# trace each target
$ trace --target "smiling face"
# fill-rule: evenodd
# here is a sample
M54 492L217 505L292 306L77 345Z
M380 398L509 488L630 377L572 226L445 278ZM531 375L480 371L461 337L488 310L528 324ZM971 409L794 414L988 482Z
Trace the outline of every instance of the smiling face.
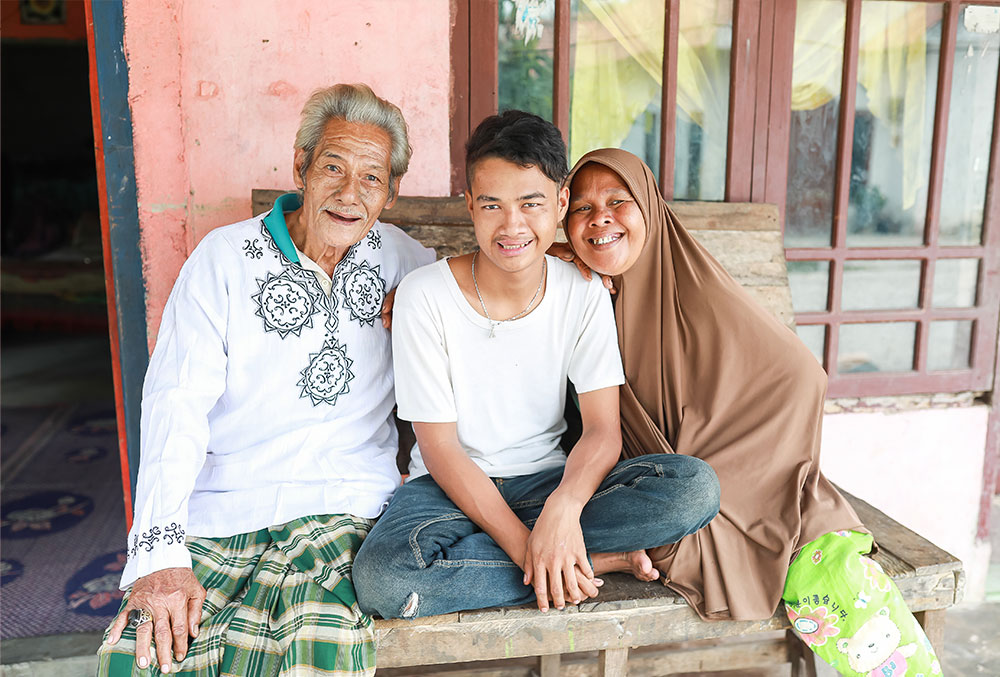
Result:
M306 152L300 148L295 155L295 184L304 191L301 218L313 247L344 249L360 241L368 232L385 206L391 206L390 194L395 195L399 184L390 186L390 167L391 139L386 131L377 126L333 119L328 122L307 166Z
M473 220L477 242L484 257L501 271L516 272L529 269L541 261L547 249L553 242L558 224L567 210L568 190L560 187L535 166L524 167L497 157L488 157L478 161L473 168L471 187L466 193L467 205Z
M645 242L646 228L642 213L632 194L617 173L603 164L588 163L576 173L570 187L569 212L566 225L567 236L577 254L592 269L606 275L620 275L630 268L638 258Z

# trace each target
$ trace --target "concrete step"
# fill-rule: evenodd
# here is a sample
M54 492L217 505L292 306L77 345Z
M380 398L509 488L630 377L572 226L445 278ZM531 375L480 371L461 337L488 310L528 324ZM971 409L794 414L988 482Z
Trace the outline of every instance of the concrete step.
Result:
M102 633L78 633L4 640L0 645L0 677L92 677L96 674L97 664L96 652L102 640Z

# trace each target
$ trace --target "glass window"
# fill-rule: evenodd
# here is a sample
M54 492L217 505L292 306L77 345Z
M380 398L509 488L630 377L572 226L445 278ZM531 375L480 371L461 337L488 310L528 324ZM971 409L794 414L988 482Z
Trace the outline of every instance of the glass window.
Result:
M842 73L846 8L843 0L800 0L797 7L793 65L787 196L785 218L785 244L790 247L815 247L830 246L832 242L833 205L835 197L836 150Z
M732 34L732 0L684 0L679 9L678 75L674 169L674 198L679 199L723 200L725 193L725 183L729 112L730 69Z
M846 262L844 266L841 306L843 310L891 309L916 308L919 301L921 273L921 262L916 260L856 260Z
M996 90L1000 36L994 24L982 22L983 12L994 13L998 8L970 7L962 8L957 29L946 152L946 159L941 206L939 242L944 245L976 245L981 240Z
M934 307L954 308L975 306L979 277L979 259L939 259L936 263L934 275L933 303Z
M553 91L554 5L550 3L517 3L512 0L502 0L499 4L498 39L498 108L500 112L513 109L526 110L546 119L552 119Z
M967 369L970 365L970 352L973 321L935 321L930 324L930 331L928 345L928 369L937 371L944 370Z
M912 370L914 353L916 322L879 322L862 324L845 324L840 326L839 339L838 372L842 374L873 372L904 372Z
M811 351L818 361L822 364L824 363L824 358L826 338L826 325L799 325L795 328L797 334Z
M597 0L578 0L571 15L574 34L570 110L570 165L588 151L602 147L621 147L639 156L657 173L659 166L660 124L664 17L663 4L644 0L617 1Z
M921 2L869 1L862 4L859 43L855 118L851 161L847 245L857 247L918 245L923 242L933 130L942 6Z
M793 306L797 312L821 311L826 310L828 305L829 271L830 261L788 261L787 266L790 287L792 296Z
M621 147L639 156L658 174L660 162L660 138L665 4L662 0L579 0L573 4L571 50L573 54L570 91L570 164L590 150L601 147ZM732 0L685 0L679 7L676 124L674 150L674 199L722 200L725 194L726 149L728 136L730 61L732 33Z

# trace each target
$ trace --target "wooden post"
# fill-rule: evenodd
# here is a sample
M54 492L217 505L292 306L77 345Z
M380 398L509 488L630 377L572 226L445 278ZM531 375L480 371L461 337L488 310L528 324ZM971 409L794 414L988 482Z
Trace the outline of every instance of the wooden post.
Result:
M627 673L628 647L614 648L604 650L599 653L598 662L598 673L599 677L626 677Z
M944 643L945 609L936 609L918 612L914 614L924 631L931 644L939 655Z
M787 648L788 659L791 665L791 677L817 677L814 653L796 636L792 630L787 630L785 639Z
M560 672L561 656L558 654L553 654L549 655L544 655L540 657L540 664L539 669L540 677L558 677Z

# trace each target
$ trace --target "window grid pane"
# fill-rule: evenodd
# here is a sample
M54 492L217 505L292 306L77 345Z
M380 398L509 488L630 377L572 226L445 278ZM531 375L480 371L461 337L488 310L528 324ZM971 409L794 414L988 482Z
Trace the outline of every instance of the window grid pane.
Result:
M986 389L992 386L993 347L996 343L996 305L1000 300L996 274L1000 264L998 224L989 222L996 209L982 200L1000 188L1000 171L988 172L972 160L979 182L968 189L979 196L971 208L964 198L961 206L966 222L978 213L987 217L981 241L969 236L953 241L940 237L948 249L938 248L938 210L947 229L950 209L941 204L941 190L957 161L945 163L946 141L963 121L947 115L953 99L951 78L970 45L956 43L956 31L966 29L966 4L846 1L845 70L840 89L840 116L837 139L836 182L831 238L796 237L792 222L786 219L786 250L800 335L813 351L824 348L824 361L830 374L830 397ZM938 14L924 23L922 35L915 25L902 36L924 40L924 64L932 64L921 84L914 68L911 75L925 90L923 127L918 139L920 149L909 154L922 160L922 177L911 185L910 195L927 206L912 211L917 238L901 236L885 223L868 228L876 242L862 242L848 234L848 223L857 224L856 204L861 183L852 173L857 136L855 110L866 110L857 94L868 95L858 77L858 62L865 34L861 20L877 10L901 13L912 8L927 15ZM891 303L892 310L876 310L886 304L863 298L860 305L844 290L845 274L850 287L851 270L870 268L874 259L910 260L905 277L907 303ZM819 265L829 273L830 309L819 308L814 297L794 292L797 277L801 289L804 271ZM986 95L992 110L979 113L997 127L993 112L997 105L997 53L986 50L992 82ZM975 142L987 147L991 165L997 163L997 140L978 134ZM793 193L794 147L790 152L787 206L797 198ZM820 0L798 0L797 24L805 7L823 4ZM873 355L880 341L893 343L888 355ZM985 189L981 176L990 175L994 190ZM995 35L976 43L993 45ZM918 302L913 304L914 284L919 288ZM797 39L795 73L800 70ZM883 338L870 336L881 331Z

